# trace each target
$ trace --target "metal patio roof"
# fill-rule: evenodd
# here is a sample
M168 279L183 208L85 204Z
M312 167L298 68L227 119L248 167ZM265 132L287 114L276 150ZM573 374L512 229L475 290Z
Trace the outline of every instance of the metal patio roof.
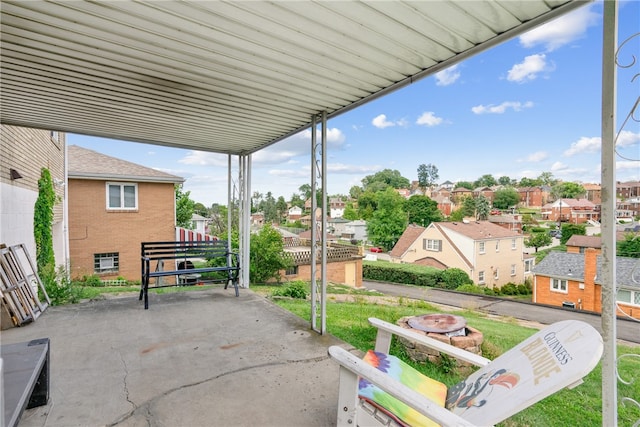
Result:
M586 3L582 0L544 0L444 1L349 1L241 2L201 1L98 2L78 1L1 1L1 123L229 154L250 154L310 126L312 115L326 111L329 118L440 70Z

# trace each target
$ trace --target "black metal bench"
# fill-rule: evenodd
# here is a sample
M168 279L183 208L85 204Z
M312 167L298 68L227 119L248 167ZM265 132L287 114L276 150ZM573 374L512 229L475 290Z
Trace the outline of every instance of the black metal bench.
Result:
M238 254L229 250L228 241L218 240L208 241L181 241L159 242L141 242L142 279L139 300L144 299L144 308L148 310L148 296L149 282L151 278L156 278L156 284L151 288L160 288L172 286L191 285L194 278L198 278L204 273L220 273L218 277L206 278L207 281L225 282L225 289L227 289L230 283L234 286L236 296L239 296L238 284L240 268ZM176 283L168 284L160 284L157 279L168 276L176 276ZM207 266L194 268L193 260L207 260ZM170 265L166 268L165 261L169 261ZM181 284L181 278L185 281ZM155 269L153 265L155 261Z
M2 379L4 406L2 416L4 420L3 426L13 427L18 425L24 410L48 404L49 395L49 375L50 343L48 337L25 342L3 345L0 348Z

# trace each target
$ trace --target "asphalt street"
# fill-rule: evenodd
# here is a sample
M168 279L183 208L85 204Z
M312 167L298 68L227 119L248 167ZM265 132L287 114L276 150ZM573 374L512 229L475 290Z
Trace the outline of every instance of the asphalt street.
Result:
M601 315L595 313L523 302L490 296L465 294L432 288L367 281L362 283L368 290L375 290L386 295L416 299L443 305L481 311L492 315L507 316L522 320L538 322L544 324L548 324L567 319L575 319L584 321L590 324L602 333ZM618 339L635 343L640 343L640 322L618 318L616 335Z

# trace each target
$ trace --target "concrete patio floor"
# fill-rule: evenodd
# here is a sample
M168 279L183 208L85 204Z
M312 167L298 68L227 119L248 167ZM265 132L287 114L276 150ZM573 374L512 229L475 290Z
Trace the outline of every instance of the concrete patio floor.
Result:
M352 348L332 336L321 336L310 330L309 323L289 313L249 290L242 289L237 299L233 291L217 288L209 290L150 295L150 308L146 311L136 295L49 308L34 323L1 332L2 345L46 337L51 340L50 399L48 405L24 411L20 427L49 426L335 426L338 388L338 365L327 357L327 347L337 344Z

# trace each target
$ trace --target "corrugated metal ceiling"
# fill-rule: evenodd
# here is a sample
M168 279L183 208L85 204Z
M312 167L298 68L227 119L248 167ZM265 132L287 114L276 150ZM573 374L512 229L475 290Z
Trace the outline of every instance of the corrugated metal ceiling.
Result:
M385 1L367 2L345 1L295 1L291 2L241 1L231 2L209 1L90 2L86 1L1 1L1 89L0 119L2 123L230 154L249 154L308 127L312 116L326 110L329 118L444 68L587 2L566 0L488 1L464 1Z

